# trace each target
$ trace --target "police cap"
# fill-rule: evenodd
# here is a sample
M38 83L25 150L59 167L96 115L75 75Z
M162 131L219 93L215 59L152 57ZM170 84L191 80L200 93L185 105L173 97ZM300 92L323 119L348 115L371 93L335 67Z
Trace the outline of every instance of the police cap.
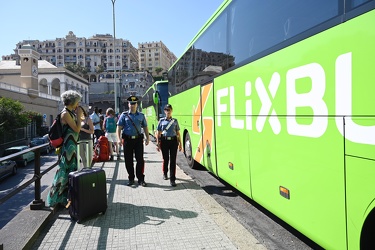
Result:
M127 101L132 102L137 102L139 99L135 96L129 96L131 97L127 98Z
M173 109L172 106L173 105L167 104L164 106L164 110L172 109L171 110Z

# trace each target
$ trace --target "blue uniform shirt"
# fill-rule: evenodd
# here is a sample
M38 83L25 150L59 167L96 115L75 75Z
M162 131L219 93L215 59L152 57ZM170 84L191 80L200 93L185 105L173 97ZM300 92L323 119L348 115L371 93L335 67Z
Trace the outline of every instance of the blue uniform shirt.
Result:
M157 130L162 132L162 136L172 137L177 136L177 131L181 130L180 129L177 119L173 118L172 118L168 120L167 119L166 117L160 119L158 125ZM173 124L167 129L165 133L163 133L163 132L171 121L174 120Z
M137 111L134 115L130 112L123 112L120 117L117 123L118 126L122 126L123 128L122 134L124 134L128 136L138 136L141 132L141 128L147 127L147 122L143 113ZM133 126L132 120L137 128L137 129ZM129 114L131 121L129 118L127 114ZM138 128L138 133L137 131Z

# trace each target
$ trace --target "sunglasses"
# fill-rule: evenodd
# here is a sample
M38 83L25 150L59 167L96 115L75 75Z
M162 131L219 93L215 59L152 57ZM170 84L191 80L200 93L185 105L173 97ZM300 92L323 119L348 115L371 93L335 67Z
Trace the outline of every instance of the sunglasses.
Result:
M135 105L137 103L135 102L130 102L130 105Z
M164 109L164 111L171 111L171 109Z

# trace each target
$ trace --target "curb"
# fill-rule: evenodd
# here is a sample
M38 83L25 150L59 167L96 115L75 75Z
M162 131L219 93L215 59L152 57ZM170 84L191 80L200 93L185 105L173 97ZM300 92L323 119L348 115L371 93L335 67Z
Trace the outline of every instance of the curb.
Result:
M24 249L28 249L32 246L34 242L38 237L41 232L52 217L55 212L53 208L46 207L40 210L30 210L30 204L27 206L0 230L0 249L15 250ZM48 188L42 192L41 197L45 202L49 190Z

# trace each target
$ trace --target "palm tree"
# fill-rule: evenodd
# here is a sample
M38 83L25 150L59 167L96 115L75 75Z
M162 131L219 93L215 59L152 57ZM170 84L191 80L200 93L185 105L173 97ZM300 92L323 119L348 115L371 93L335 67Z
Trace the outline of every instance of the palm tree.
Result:
M163 71L163 68L160 67L156 67L155 70L155 71L157 74L157 75L161 74L159 73Z

